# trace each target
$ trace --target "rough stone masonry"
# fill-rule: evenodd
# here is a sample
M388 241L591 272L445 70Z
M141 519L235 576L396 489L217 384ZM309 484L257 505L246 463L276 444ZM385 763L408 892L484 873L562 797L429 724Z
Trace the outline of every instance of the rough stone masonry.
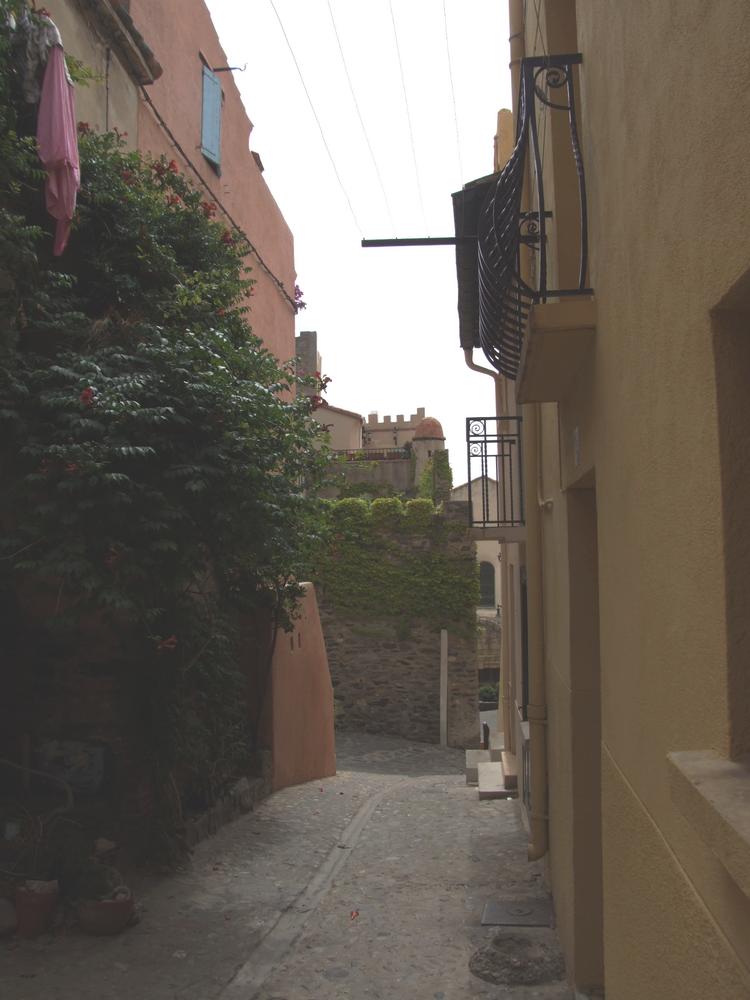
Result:
M409 623L381 617L376 607L371 607L366 615L346 614L327 605L324 590L321 595L321 615L336 703L337 728L389 734L417 741L437 743L440 738L440 628L423 622ZM455 747L478 747L478 691L475 632L448 631L448 744ZM468 530L452 533L447 543L459 557L474 558L474 548ZM455 524L467 524L465 504L453 502L444 505L444 515Z

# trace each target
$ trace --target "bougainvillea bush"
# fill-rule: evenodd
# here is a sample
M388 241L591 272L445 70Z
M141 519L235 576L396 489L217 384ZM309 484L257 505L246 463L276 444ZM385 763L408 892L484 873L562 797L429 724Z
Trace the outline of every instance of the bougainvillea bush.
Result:
M248 306L253 286L245 237L222 221L215 206L185 179L174 160L142 158L117 133L95 134L85 122L79 125L82 185L70 246L61 258L51 257L51 222L43 214L40 177L31 140L18 137L12 107L14 83L6 37L0 43L0 148L7 153L0 176L0 504L0 573L6 596L35 584L56 590L57 600L45 626L61 631L94 614L120 633L149 692L161 759L201 773L212 797L248 747L233 620L238 610L252 611L265 605L282 625L293 614L297 574L321 524L314 493L327 461L308 397L296 394L293 369L279 364L250 330Z

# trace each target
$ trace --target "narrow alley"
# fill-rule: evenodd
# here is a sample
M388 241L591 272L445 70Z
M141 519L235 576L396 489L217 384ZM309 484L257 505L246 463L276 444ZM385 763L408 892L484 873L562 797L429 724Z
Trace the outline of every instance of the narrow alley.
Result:
M546 898L540 866L520 864L527 846L514 801L478 801L476 789L465 785L462 752L380 736L339 734L337 777L283 790L196 848L189 868L173 877L147 880L136 887L143 908L140 923L118 937L94 939L75 932L47 936L4 948L0 965L0 996L21 1000L254 1000L338 1000L342 998L407 998L411 1000L462 1000L467 997L566 998L572 996L561 980L565 970L553 929L481 927L483 907L490 900ZM510 951L492 946L498 937L514 940ZM534 963L522 962L524 945L530 948ZM537 977L537 985L523 981L529 971Z

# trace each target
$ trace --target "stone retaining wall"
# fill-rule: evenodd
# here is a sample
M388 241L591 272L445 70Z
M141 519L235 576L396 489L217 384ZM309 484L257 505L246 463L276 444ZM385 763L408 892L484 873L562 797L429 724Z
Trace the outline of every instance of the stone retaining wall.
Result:
M337 728L375 733L386 733L413 740L437 743L440 738L440 631L420 625L407 628L392 623L346 621L323 607L321 614L337 710ZM473 641L449 633L448 656L448 739L450 746L476 746L478 741L477 678Z
M433 623L386 617L375 604L360 614L340 611L327 603L324 582L318 592L320 611L336 705L336 728L395 735L414 740L437 743L440 739L440 626ZM448 629L448 742L452 747L478 747L479 735L476 630L470 626L466 630ZM474 544L464 526L468 524L467 504L453 502L444 504L443 515L452 527L441 542L458 561L475 562ZM387 539L412 551L428 551L432 542L425 536L389 534Z

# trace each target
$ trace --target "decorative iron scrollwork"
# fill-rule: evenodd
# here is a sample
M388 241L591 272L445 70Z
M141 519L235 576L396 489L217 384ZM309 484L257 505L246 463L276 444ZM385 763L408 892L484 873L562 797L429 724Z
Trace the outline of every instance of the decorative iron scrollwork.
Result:
M556 90L566 86L571 78L571 65L545 65L540 67L533 72L533 85L535 94L544 105L557 110L571 110L571 104L557 104L548 98L544 88L548 90ZM544 87L540 86L539 79L544 77Z
M490 528L515 528L524 526L524 506L521 440L521 417L481 417L467 419L467 448L469 479L470 522L473 527Z
M514 380L517 374L526 322L532 305L552 297L592 293L586 286L588 249L585 177L577 126L573 66L581 62L580 54L528 58L522 61L515 146L495 185L490 190L480 212L477 235L479 295L479 340L485 355L496 370ZM553 214L546 210L542 155L538 134L537 102L553 111L565 111L568 116L571 148L579 182L580 226L579 282L577 288L549 289L547 281L547 221ZM521 249L524 245L534 251L537 264L532 285L522 278ZM535 183L532 208L523 212L522 202L529 150ZM550 92L565 92L566 103L551 99Z

